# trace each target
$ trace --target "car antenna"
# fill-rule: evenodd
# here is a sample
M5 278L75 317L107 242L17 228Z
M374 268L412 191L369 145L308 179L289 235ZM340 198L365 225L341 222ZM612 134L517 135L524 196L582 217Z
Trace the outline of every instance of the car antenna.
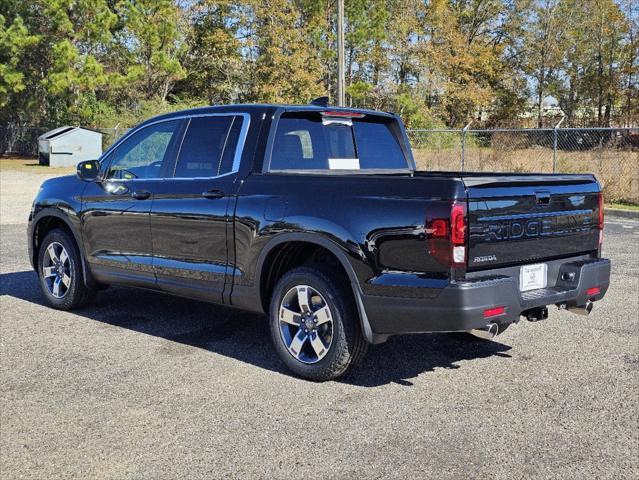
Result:
M316 98L309 103L312 105L326 107L328 106L329 98L328 96L324 96Z

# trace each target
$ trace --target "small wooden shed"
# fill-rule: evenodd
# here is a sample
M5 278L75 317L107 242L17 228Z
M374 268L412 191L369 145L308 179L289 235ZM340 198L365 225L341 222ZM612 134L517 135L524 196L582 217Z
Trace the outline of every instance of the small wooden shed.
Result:
M81 127L67 126L63 126L50 131L38 137L39 164L44 165L49 165L53 167L69 166L73 166L82 161L87 160L98 159L102 153L102 133L96 130Z

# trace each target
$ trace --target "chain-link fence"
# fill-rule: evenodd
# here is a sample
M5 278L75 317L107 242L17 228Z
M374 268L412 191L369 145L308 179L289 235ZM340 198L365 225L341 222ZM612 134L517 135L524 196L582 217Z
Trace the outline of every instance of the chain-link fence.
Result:
M639 202L639 128L557 128L553 129L510 129L408 130L417 166L420 170L553 173L594 173L602 184L607 200ZM36 127L0 128L0 152L37 156L37 138L49 129ZM103 149L107 148L128 131L128 128L99 128L104 133Z
M48 131L47 129L38 127L6 127L0 129L0 153L7 154L14 154L29 156L37 156L38 152L38 137Z
M594 173L601 183L607 200L639 203L639 128L563 128L557 129L425 130L408 130L418 170L550 173Z

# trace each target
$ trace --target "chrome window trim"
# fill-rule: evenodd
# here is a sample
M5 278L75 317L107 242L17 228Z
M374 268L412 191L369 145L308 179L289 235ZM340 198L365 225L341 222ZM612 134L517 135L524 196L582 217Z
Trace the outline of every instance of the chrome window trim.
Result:
M122 143L131 136L148 127L158 124L177 120L181 120L204 117L213 117L228 116L235 117L240 116L244 119L236 147L231 171L221 175L208 177L159 177L147 178L125 179L103 179L121 182L126 182L138 180L143 180L147 181L154 180L207 180L220 178L237 173L239 169L251 119L250 114L245 112L225 112L221 113L208 113L183 115L166 118L158 120L135 127L128 132L104 152L99 161L101 163ZM186 131L185 129L181 142L183 141ZM179 150L176 159L176 162L179 158Z
M166 177L172 179L176 178L175 173L177 169L178 161L179 161L183 145L185 139L189 128L191 124L191 118L186 119L186 125L183 132L181 137L179 146L176 153L171 174L171 177ZM168 172L167 173L168 176Z
M236 116L232 116L231 123L227 131L221 156L218 165L216 178L220 176L220 169L222 165L226 151L227 146L229 137L234 125L236 120ZM235 164L235 156L231 169L231 173ZM176 168L177 166L177 160L176 162ZM239 136L238 141L239 143ZM187 131L188 133L188 128ZM237 145L236 148L237 150Z

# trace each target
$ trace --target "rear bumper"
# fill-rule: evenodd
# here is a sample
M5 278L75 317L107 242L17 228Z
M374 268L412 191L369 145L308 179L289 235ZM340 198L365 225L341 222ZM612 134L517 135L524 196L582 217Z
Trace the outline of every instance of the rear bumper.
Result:
M461 282L448 284L435 298L407 298L365 295L361 298L372 330L376 334L389 334L454 331L464 331L483 327L490 323L508 324L518 320L520 315L527 310L554 304L570 307L583 306L589 300L594 301L602 299L609 287L610 269L610 261L606 259L588 259L561 263L558 269L557 278L549 282L552 287L520 293L517 278L510 276L495 275L488 277L479 277ZM484 318L484 311L495 307L505 307L504 313L490 318ZM593 287L599 287L599 293L591 295L586 292ZM570 279L562 279L571 275Z

